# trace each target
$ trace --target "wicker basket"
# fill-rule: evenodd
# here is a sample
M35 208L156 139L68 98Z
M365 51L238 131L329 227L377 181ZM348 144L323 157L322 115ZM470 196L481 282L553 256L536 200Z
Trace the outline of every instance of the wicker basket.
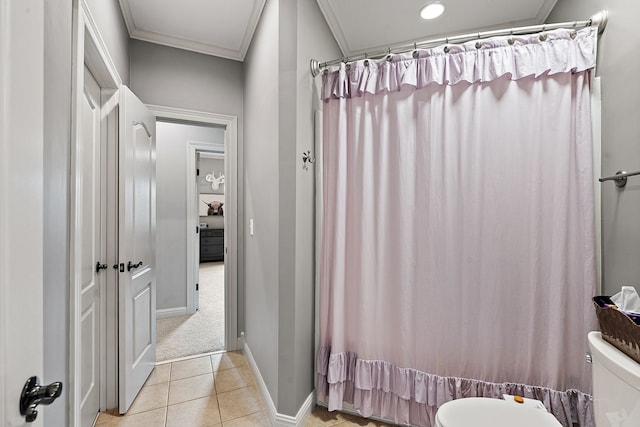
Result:
M600 306L598 296L593 299L603 339L611 344L630 357L640 364L640 326L623 313L614 308Z

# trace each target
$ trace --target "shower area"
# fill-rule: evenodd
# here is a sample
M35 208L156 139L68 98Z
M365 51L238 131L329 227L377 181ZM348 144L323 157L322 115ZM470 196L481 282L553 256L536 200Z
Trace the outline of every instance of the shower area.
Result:
M322 211L319 274L319 344L316 361L318 401L332 410L352 409L367 417L381 417L402 424L433 426L436 409L445 402L462 397L516 395L537 399L564 425L593 426L590 367L585 361L588 331L597 329L591 298L597 293L596 204L592 124L597 118L592 110L598 23L592 20L519 32L512 29L466 40L440 39L381 55L311 64L315 72L322 75Z

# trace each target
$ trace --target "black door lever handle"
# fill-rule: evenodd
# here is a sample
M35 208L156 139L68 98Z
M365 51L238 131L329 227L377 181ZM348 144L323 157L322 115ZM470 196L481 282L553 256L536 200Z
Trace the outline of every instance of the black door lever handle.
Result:
M130 260L127 265L127 271L131 271L131 270L139 267L143 265L143 261L137 262L139 263L133 264Z
M28 379L23 388L20 398L20 404L19 406L21 415L25 416L26 422L33 422L37 418L38 412L36 408L39 404L48 405L57 399L62 394L62 382L55 382L45 386L40 385L37 376L33 376Z

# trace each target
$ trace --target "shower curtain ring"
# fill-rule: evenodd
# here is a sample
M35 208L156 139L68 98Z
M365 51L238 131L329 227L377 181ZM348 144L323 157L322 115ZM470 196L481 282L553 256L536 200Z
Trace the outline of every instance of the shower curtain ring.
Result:
M542 32L539 37L540 42L541 41L545 41L547 39L547 35L545 33L546 29L546 25L547 24L543 25Z

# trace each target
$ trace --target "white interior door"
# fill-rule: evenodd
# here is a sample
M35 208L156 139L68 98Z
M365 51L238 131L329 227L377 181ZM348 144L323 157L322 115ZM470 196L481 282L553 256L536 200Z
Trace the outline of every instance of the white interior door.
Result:
M155 365L156 293L155 260L155 118L144 105L125 85L120 88L119 189L119 258L120 262L119 299L119 405L120 414L127 411Z
M44 102L43 81L43 1L0 1L0 191L0 425L9 427L24 426L43 426L42 415L38 416L34 423L27 424L18 407L19 396L27 378L35 374L42 379L43 369L43 121ZM38 406L38 412L46 411L43 406Z
M197 208L195 213L190 210L188 208L186 212L190 212L196 216L196 222L198 225L198 232L195 237L193 242L194 250L194 257L190 258L195 261L192 266L187 267L193 269L193 280L189 283L195 283L193 294L194 299L193 304L194 310L199 310L199 281L200 247L200 239L199 228L200 218L198 214L199 210ZM196 151L195 155L196 173L192 175L193 179L195 182L195 191L192 192L191 197L193 198L192 202L196 207L200 203L199 198L199 178L202 173L200 166L200 162L201 156L199 151Z
M101 221L102 207L101 181L102 171L100 158L101 148L101 100L100 87L91 72L84 66L84 88L79 107L80 122L79 137L75 152L76 174L74 198L75 202L74 229L73 243L75 266L74 281L79 309L75 311L77 317L74 322L78 330L75 335L79 363L74 365L75 379L73 386L74 408L79 408L79 426L92 426L99 411L100 394L100 330L101 288L106 267L104 257Z

